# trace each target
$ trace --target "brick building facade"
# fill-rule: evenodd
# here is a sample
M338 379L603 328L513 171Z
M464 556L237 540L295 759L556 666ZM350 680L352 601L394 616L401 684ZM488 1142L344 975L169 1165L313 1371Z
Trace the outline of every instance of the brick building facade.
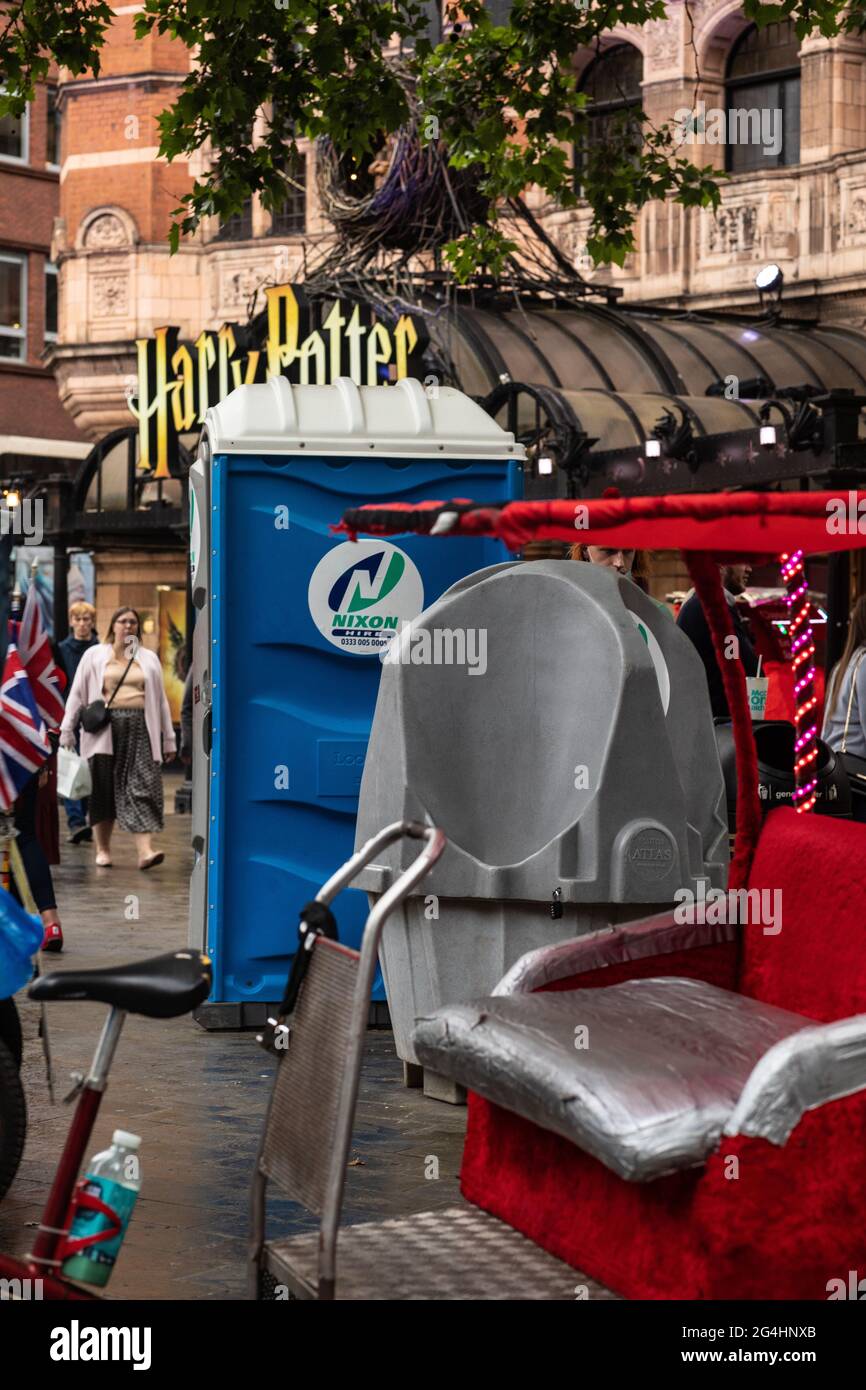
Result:
M88 451L89 444L60 402L52 370L44 363L44 349L57 335L57 268L50 256L52 229L59 210L59 161L56 86L40 87L35 100L21 119L0 118L0 478L7 487L20 476L73 466Z
M593 270L584 253L589 212L549 214L560 243L590 281L622 285L626 300L704 310L755 306L754 273L766 262L778 262L786 278L785 308L862 326L866 320L866 37L849 35L828 39L814 33L799 43L790 23L758 33L743 16L739 0L670 0L668 18L640 28L614 29L601 52L619 48L619 67L629 52L634 55L639 100L652 123L674 122L678 112L704 105L705 113L778 109L782 147L773 155L718 136L711 124L680 150L694 162L726 172L720 211L688 209L672 202L649 204L639 218L636 249L622 269ZM585 53L576 60L589 85L593 55Z
M686 152L694 162L728 170L719 212L653 202L639 215L636 250L621 269L593 269L585 254L589 209L558 210L530 191L527 200L562 250L589 281L622 287L625 302L704 310L758 307L754 273L770 260L785 273L784 311L862 327L866 322L866 39L858 37L792 39L790 31L756 36L736 0L670 0L667 19L636 29L614 30L597 53L575 55L580 80L598 99L598 121L632 102L658 123L698 104L726 114L737 103L782 111L785 137L774 155L699 136ZM256 199L225 227L211 219L171 257L166 243L172 212L197 170L196 164L159 160L157 119L189 71L189 53L167 36L134 39L135 5L121 5L108 36L99 79L64 79L58 88L64 135L60 166L59 213L51 248L60 276L60 333L49 354L66 417L90 441L132 421L127 400L136 383L136 342L164 324L176 324L186 340L262 306L264 285L303 279L304 250L329 234L316 194L314 149L304 148L304 167L292 205L281 219L272 219ZM47 229L36 234L30 275L37 278L47 250ZM183 558L155 572L154 582L182 583ZM56 175L44 175L38 187L56 191ZM501 21L509 4L491 0ZM45 418L59 418L55 400Z
M156 119L188 71L188 54L167 37L133 40L134 6L122 6L111 29L100 79L63 82L60 94L65 130L59 230L54 242L62 285L61 335L52 355L62 402L90 439L129 419L125 393L135 380L134 340L166 322L177 323L183 338L246 315L248 303L266 281L300 278L304 245L328 233L316 199L314 150L305 150L305 190L289 231L275 227L257 200L225 229L213 219L172 258L165 244L172 211L195 171L180 160L170 165L158 160ZM777 261L786 276L785 309L864 324L866 311L866 37L812 38L795 45L783 86L798 104L784 111L790 146L778 159L753 159L754 168L732 169L723 184L721 210L687 209L673 202L649 204L638 219L638 248L622 268L592 269L584 252L589 210L560 211L529 195L544 224L588 280L622 286L626 302L705 309L757 306L754 273L766 261ZM613 79L631 57L638 101L655 123L701 103L724 112L736 97L735 62L755 74L742 99L774 103L780 90L770 53L737 54L750 29L737 0L670 0L668 19L637 29L614 30L601 53L616 56ZM685 152L696 162L724 169L732 148L699 137ZM595 54L576 54L576 67L589 89Z

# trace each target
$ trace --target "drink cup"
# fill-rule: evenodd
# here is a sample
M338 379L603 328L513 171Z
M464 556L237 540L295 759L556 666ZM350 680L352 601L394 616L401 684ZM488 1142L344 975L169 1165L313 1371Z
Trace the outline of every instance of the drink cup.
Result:
M764 676L747 677L747 689L750 712L752 720L762 720L765 716L769 685L769 678Z

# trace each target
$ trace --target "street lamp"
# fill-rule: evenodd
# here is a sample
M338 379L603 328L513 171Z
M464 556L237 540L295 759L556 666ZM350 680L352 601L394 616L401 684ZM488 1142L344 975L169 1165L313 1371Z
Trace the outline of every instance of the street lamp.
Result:
M769 311L773 316L779 313L784 282L784 273L776 263L770 263L757 272L754 282L759 294L761 308L769 307Z
M671 460L676 460L687 463L691 469L695 466L696 458L690 417L678 402L676 408L679 413L679 421L672 410L665 408L652 433L644 442L645 458L650 459L659 459L663 456Z

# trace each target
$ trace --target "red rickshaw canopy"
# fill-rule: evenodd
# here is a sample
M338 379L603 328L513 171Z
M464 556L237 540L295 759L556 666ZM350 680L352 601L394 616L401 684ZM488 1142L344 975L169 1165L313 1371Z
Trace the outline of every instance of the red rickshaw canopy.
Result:
M374 504L347 511L336 530L354 537L359 534L383 535L416 532L435 535L481 535L499 538L513 551L533 540L553 540L640 549L677 549L708 552L720 560L777 555L799 549L808 555L866 546L866 492L840 490L835 492L725 493L602 498L579 500L514 501L501 507L479 506L465 499L411 503Z

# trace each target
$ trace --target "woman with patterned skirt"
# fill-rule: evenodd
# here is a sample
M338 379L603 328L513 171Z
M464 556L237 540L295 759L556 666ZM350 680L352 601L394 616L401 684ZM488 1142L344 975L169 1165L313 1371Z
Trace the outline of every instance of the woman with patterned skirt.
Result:
M61 745L71 748L82 708L101 697L108 706L109 722L94 734L81 729L81 754L89 760L93 782L89 812L96 842L96 865L111 868L111 838L115 821L135 838L140 869L146 870L162 862L164 853L154 850L150 836L163 829L163 795L161 765L164 759L174 757L176 741L158 655L139 644L140 622L137 612L127 607L114 612L105 641L84 652L70 692L61 731Z

